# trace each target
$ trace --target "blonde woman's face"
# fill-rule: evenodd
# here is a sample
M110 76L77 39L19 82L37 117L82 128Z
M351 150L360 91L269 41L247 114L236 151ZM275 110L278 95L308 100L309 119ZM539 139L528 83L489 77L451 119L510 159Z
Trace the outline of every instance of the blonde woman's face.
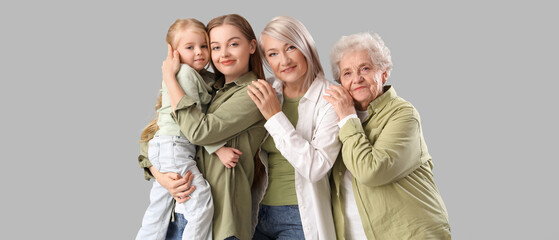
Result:
M386 72L379 71L375 71L373 67L374 66L367 50L363 50L359 51L352 51L344 53L339 64L340 70L340 78L342 86L348 91L356 103L356 107L360 110L366 110L366 108L369 104L371 102L383 93L383 85L386 81Z
M307 72L307 62L302 52L294 46L280 40L264 35L262 39L262 44L267 62L269 63L276 77L286 83L303 83Z
M237 27L227 24L225 24L214 28L210 32L210 43L212 60L215 66L220 72L224 74L226 82L230 82L235 80L249 71L249 65L250 55L255 53L256 47L256 42L254 39L251 41L247 40Z
M198 71L204 68L208 63L210 59L209 47L204 34L202 33L190 30L177 32L176 39L177 44L174 48L179 52L180 56L180 62L188 65Z

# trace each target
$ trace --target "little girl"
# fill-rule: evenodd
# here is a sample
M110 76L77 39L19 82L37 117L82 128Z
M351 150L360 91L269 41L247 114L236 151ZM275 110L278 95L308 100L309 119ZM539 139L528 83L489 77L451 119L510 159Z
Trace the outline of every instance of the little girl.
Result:
M158 115L142 132L143 141L149 140L148 157L153 166L160 172L174 172L182 176L189 170L195 176L191 184L197 188L190 196L190 200L176 205L174 209L176 213L181 213L188 220L181 239L212 239L212 218L214 209L210 187L196 166L194 158L196 154L196 147L183 134L171 115L172 110L166 85L162 82L159 102L156 106L162 105L157 111ZM194 19L179 19L169 28L166 38L167 43L179 52L181 65L176 77L181 87L188 96L196 101L196 107L205 112L211 98L212 84L214 83L213 74L205 70L210 59L209 46L209 39L204 24ZM173 196L155 180L150 193L150 203L146 211L136 239L165 239L171 214L173 210ZM211 154L215 152L226 167L234 167L240 153L237 149L224 147L225 143L204 147ZM153 139L149 139L153 134Z

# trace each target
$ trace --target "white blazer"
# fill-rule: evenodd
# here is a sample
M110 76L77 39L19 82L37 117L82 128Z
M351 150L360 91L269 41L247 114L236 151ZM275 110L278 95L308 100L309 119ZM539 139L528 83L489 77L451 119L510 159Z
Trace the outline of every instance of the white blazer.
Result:
M338 118L331 104L323 98L324 92L330 84L326 79L320 77L315 79L299 103L298 110L298 121L295 129L284 113L280 112L271 117L264 126L273 138L277 148L287 160L295 168L295 186L304 234L306 239L336 239L331 206L329 174L341 147L341 143L338 138L339 131ZM264 196L268 183L268 154L260 148L259 156L266 169L266 175L262 183L253 190L253 226L257 225L258 207ZM272 78L267 82L273 81L272 85L276 92L281 104L283 104L283 83L276 79Z

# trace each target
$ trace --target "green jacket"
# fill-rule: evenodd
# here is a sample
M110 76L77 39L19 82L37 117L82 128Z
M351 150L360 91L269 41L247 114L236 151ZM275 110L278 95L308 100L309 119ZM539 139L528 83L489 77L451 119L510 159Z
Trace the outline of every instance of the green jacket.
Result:
M249 72L232 82L224 85L224 78L217 80L216 87L217 91L208 109L206 115L196 107L193 100L184 95L178 104L174 116L181 129L182 133L195 145L208 145L226 141L226 146L238 148L242 153L236 167L229 169L223 165L216 154L210 154L203 148L198 148L196 158L197 166L210 185L214 203L213 232L214 239L223 239L231 236L235 236L240 239L251 239L253 231L252 226L252 205L251 187L254 176L254 157L266 133L264 126L265 121L259 110L247 93L247 87L252 81L258 79L254 73ZM149 168L151 165L145 156L140 156L140 166ZM151 177L147 168L146 178Z
M424 140L418 113L410 103L399 97L391 86L385 86L385 93L371 102L367 109L369 116L363 123L357 118L352 118L341 127L339 137L343 144L341 154L333 168L331 178L333 214L338 239L344 239L345 231L343 210L344 198L341 191L341 182L346 169L352 173L352 184L357 207L365 233L369 239L451 239L446 208L434 182L432 171L433 165Z

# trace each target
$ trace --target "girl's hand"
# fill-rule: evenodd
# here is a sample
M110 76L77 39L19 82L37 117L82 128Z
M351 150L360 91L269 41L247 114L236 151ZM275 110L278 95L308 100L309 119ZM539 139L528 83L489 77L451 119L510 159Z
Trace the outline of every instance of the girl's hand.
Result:
M341 120L347 116L351 114L355 114L356 113L353 99L347 90L341 86L335 85L330 85L328 89L324 91L331 96L323 95L324 99L330 102L338 116L339 120Z
M178 203L183 203L190 199L190 194L195 190L195 186L191 186L192 180L194 176L189 170L182 178L179 174L171 172L162 173L155 169L152 165L149 169L160 185L164 187Z
M169 43L168 46L168 53L167 58L163 61L162 66L163 79L165 80L173 78L179 70L180 68L180 61L179 52L175 50L174 51Z
M230 168L235 167L238 161L239 161L239 157L242 153L242 152L235 148L227 147L222 147L215 152L218 157L225 167Z
M257 81L252 81L252 85L249 85L247 92L250 97L257 106L266 120L267 120L273 116L277 113L281 111L281 107L275 91L269 83L264 80L260 79Z

